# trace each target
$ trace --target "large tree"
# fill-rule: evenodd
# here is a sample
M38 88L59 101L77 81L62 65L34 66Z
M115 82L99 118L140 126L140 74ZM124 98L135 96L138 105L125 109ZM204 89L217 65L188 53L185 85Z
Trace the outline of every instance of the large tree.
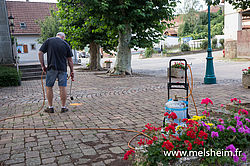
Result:
M239 9L239 8L244 10L248 8L250 8L250 4L249 0L225 0L225 2L227 2L232 5L235 9ZM206 0L207 4L216 5L217 5L222 1L220 0Z
M59 10L57 15L60 17L60 21L62 25L62 31L65 32L68 37L68 39L73 47L77 49L84 49L85 45L89 45L90 51L90 67L89 65L90 70L101 70L100 60L101 58L99 49L101 45L106 51L112 50L117 45L117 41L115 37L108 26L104 24L102 16L96 16L92 9L87 6L84 0L60 0L57 5Z
M153 45L153 42L158 42L161 37L162 37L162 33L165 28L165 23L161 23L161 20L169 20L173 19L174 13L174 7L176 6L176 2L173 0L81 0L82 4L86 10L91 12L91 17L89 17L89 21L96 20L96 18L102 18L102 20L106 26L112 28L108 32L112 34L117 34L118 42L118 49L116 59L115 67L111 70L111 74L118 75L132 74L131 63L131 52L130 48L136 46L142 48L148 47ZM73 0L69 2L74 2Z
M56 35L59 31L60 26L61 26L57 16L54 10L52 10L50 11L51 15L44 18L46 19L42 20L38 20L37 22L39 25L41 30L41 34L39 39L38 40L39 43L43 43L46 40L51 37L55 37Z

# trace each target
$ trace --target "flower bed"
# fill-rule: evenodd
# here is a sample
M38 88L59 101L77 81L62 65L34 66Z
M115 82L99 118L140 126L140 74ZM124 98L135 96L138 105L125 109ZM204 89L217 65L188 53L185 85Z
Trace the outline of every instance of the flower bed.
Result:
M170 114L165 113L165 115L172 120L172 122L167 123L165 128L157 128L150 124L145 125L146 129L142 131L151 137L151 139L142 139L137 143L139 147L135 150L130 150L125 154L124 159L133 159L135 165L175 165L186 164L197 165L201 164L208 165L239 165L247 161L247 157L246 153L249 147L250 121L248 111L244 109L232 110L233 114L225 116L222 114L220 119L214 119L210 116L210 112L208 111L208 105L214 103L208 98L202 100L201 104L205 104L205 108L203 111L203 116L195 116L191 119L184 119L181 121L185 124L179 127L177 123L173 123L173 121L178 118L173 112ZM240 100L235 98L230 100L234 103L240 104Z

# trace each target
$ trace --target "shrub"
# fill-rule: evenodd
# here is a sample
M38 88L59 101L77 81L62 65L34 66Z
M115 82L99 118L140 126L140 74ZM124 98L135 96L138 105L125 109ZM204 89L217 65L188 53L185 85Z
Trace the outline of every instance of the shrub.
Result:
M217 39L216 38L212 40L212 47L214 50L217 46Z
M191 49L189 45L184 43L182 44L181 45L181 49L182 53L184 51L190 51Z
M224 47L224 39L220 39L219 42L221 45L223 49Z
M136 144L139 146L135 151L129 150L124 156L125 161L134 155L138 166L139 165L214 165L243 165L248 162L246 153L250 144L249 140L250 126L250 119L248 111L240 107L241 100L234 98L230 99L234 106L239 106L238 109L234 109L225 114L220 114L219 119L209 116L215 111L209 110L208 105L213 105L212 99L207 98L202 100L200 104L204 104L204 111L202 112L203 116L195 116L191 119L178 119L178 118L174 111L165 111L164 116L166 120L165 122L165 127L156 127L148 123L143 131L147 136L147 138L142 139ZM196 151L196 154L202 152L203 155L196 155L196 159L190 164L187 163L189 159L184 159L186 158L185 154L191 154L186 157L195 157L194 153L188 153ZM223 105L221 105L222 112L226 112ZM222 153L226 154L224 150L231 152L224 156ZM217 155L212 154L211 150L216 152ZM239 154L239 150L244 153ZM218 156L218 152L222 152ZM182 157L182 161L178 160ZM229 155L230 153L234 156Z
M21 74L20 71L18 75L17 70L15 67L12 67L0 66L0 87L12 86L16 86L20 85L20 80Z
M206 39L207 40L203 40L201 46L202 49L206 50L208 47L208 40Z
M146 48L145 53L145 57L148 58L152 57L153 52L153 48Z

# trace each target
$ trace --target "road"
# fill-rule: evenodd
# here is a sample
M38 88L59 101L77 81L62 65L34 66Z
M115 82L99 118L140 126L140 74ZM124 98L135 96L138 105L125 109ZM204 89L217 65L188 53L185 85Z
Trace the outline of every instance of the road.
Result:
M134 73L146 74L147 75L152 75L160 77L165 77L166 75L166 70L169 64L169 60L173 58L179 58L186 59L187 61L191 66L194 78L194 80L201 81L203 81L205 75L206 63L206 59L207 53L198 53L200 54L184 55L172 57L162 57L152 58L140 59L138 54L132 56L132 69ZM237 61L230 60L222 57L222 51L218 51L216 52L212 52L212 56L214 57L213 63L214 61L214 69L216 78L218 81L227 80L240 80L242 76L242 69L246 68L250 66L250 61L237 60ZM104 61L108 59L110 59L114 62L115 62L115 58L103 58L102 61ZM114 63L111 64L114 65Z

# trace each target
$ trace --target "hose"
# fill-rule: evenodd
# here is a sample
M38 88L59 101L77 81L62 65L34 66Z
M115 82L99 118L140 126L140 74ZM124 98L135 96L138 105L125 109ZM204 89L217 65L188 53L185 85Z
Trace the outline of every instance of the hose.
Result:
M131 139L129 140L128 145L129 148L135 150L135 148L130 145L133 139L140 135L142 135L150 139L152 139L151 137L144 133L139 131L126 129L118 128L0 128L0 130L104 130L119 131L130 132L139 133ZM34 115L40 112L43 108L45 104L45 92L44 88L43 79L44 72L42 72L41 77L41 83L43 95L43 102L41 107L36 112L28 114L20 115L9 117L2 119L0 119L0 122L5 121L11 119L19 118L23 117L30 116Z
M190 85L188 77L187 78L188 85L190 90L190 94L189 92L188 96L184 97L180 97L185 99L191 96L192 98L192 100L194 104L194 106L196 110L196 116L198 116L198 112L195 101L194 100L193 93L192 95L193 89L193 77L191 68L189 64L187 64L188 67L190 71L191 83L191 87Z
M150 139L152 139L153 138L144 133L139 131L126 129L118 128L0 128L0 130L105 130L118 131L131 132L138 133L138 134L134 136L129 140L128 145L129 148L135 150L135 148L130 145L133 140L140 135L142 135ZM19 118L23 117L30 116L34 115L40 112L43 108L45 104L45 92L44 88L43 79L44 72L42 72L41 77L41 82L43 97L43 101L42 105L36 112L28 114L20 115L9 117L2 119L0 119L0 122L5 121L11 119ZM186 98L190 96L192 97L196 111L196 115L198 115L198 113L196 105L192 94L193 88L193 80L192 71L190 65L187 64L190 71L191 77L191 88L189 83L190 92L189 94ZM188 78L187 76L187 81L189 82ZM70 94L71 92L71 87L70 89ZM71 84L72 86L72 81Z

